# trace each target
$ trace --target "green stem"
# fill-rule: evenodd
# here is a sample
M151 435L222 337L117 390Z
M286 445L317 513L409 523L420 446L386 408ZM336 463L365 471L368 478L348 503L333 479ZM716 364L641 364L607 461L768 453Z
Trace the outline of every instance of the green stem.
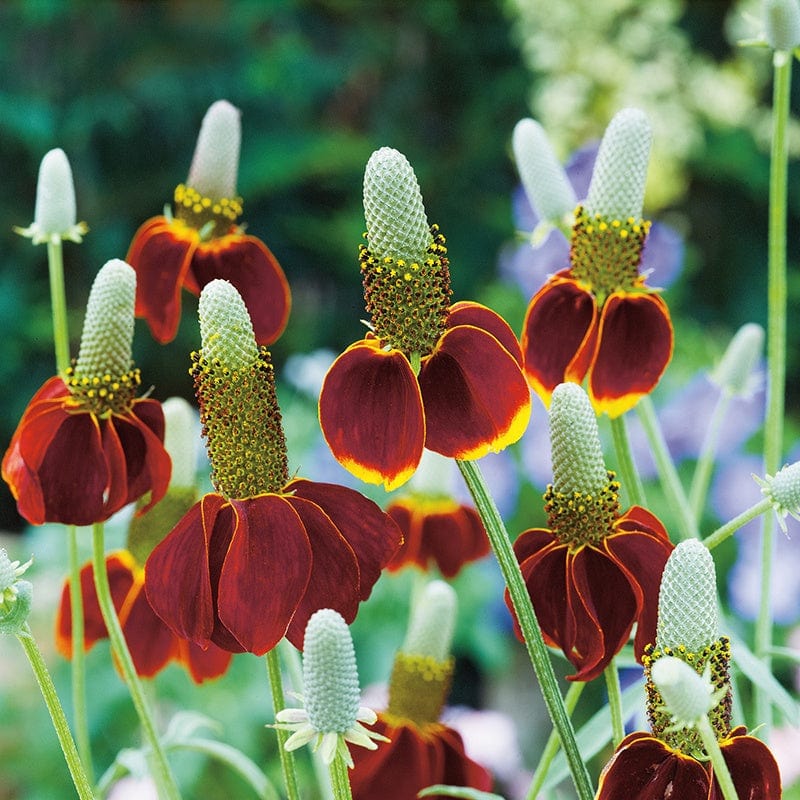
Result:
M730 392L723 390L718 399L711 417L696 465L691 485L689 498L693 519L699 522L701 518L713 470L716 450L722 425L726 415L731 398Z
M786 319L787 303L786 236L788 151L787 132L790 102L792 57L790 52L776 51L774 56L773 121L770 172L768 253L768 289L767 354L768 380L763 452L765 473L772 476L779 469L782 456L786 362ZM774 519L772 514L764 518L762 533L761 564L761 594L759 612L755 628L754 651L768 669L772 666L769 654L772 643L773 614L771 606L772 566L774 555ZM766 726L763 735L768 737L771 719L769 698L763 687L756 685L754 689L757 719Z
M335 800L352 800L352 794L347 765L340 754L337 753L330 765L330 769L331 783Z
M556 730L552 730L545 745L532 779L531 785L526 796L526 800L536 800L539 796L552 762L560 747L560 739ZM586 684L581 681L571 682L564 699L564 703L567 713L571 715Z
M618 465L620 482L627 494L631 505L646 506L644 489L633 459L624 415L610 419L611 429Z
M660 481L670 505L677 515L682 539L699 538L697 519L691 512L689 503L664 438L653 403L649 396L645 396L638 403L637 412L648 440L658 470Z
M705 749L711 761L714 776L719 784L724 800L738 800L738 796L715 734L707 717L702 717L696 726L701 737Z
M104 533L104 523L94 523L93 528L93 541L92 560L95 586L102 615L107 628L112 648L125 680L142 728L145 740L150 750L150 759L155 783L158 788L159 796L162 800L178 800L180 794L159 739L142 685L136 672L112 599L105 560Z
M275 715L286 707L282 679L281 668L277 649L275 647L267 653L265 657L272 700ZM289 800L300 800L295 771L293 754L285 750L284 745L289 736L289 732L276 728L279 754L285 784Z
M624 722L622 712L622 706L621 691L618 671L616 665L615 659L612 659L604 671L606 682L610 714L612 730L612 742L615 749L625 736L624 729Z
M84 646L85 628L83 601L81 585L76 526L70 524L67 528L69 572L69 590L71 614L72 647L71 670L71 683L76 743L89 780L94 781L91 745L88 722L86 694L86 663Z
M29 626L26 622L22 631L16 635L24 650L33 670L49 713L75 787L80 800L94 800L90 782L86 775L65 715L49 672Z
M710 550L717 546L746 524L761 515L768 511L772 508L772 502L768 497L763 499L728 522L701 541Z
M547 648L505 526L478 466L475 462L455 459L469 489L485 527L494 553L503 575L520 629L551 720L559 736L573 779L580 800L592 800L594 794L589 775L578 748L573 727L560 692Z
M69 338L63 268L62 246L60 241L56 242L48 241L47 247L53 328L56 368L59 375L63 376L70 364Z

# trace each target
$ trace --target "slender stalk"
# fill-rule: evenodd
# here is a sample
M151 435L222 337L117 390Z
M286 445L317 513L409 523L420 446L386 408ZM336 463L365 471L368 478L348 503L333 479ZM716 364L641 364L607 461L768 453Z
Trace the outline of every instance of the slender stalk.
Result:
M650 396L645 396L638 403L637 412L648 440L658 470L660 481L671 507L677 515L681 539L699 538L698 521L696 516L691 513L690 505L670 454Z
M71 669L71 681L75 734L78 749L85 769L90 781L94 781L91 746L88 722L86 690L86 663L84 646L85 624L81 585L76 526L70 524L67 528L69 572L69 589L71 616L72 646Z
M622 706L621 691L619 677L615 659L612 659L604 671L607 689L608 698L612 730L612 743L615 748L621 742L624 737L624 722L622 714Z
M33 670L49 713L76 790L80 800L94 800L91 784L85 772L62 707L50 675L30 628L26 623L23 630L16 635L24 650Z
M716 451L720 433L732 396L730 392L723 390L718 399L711 417L696 465L690 489L689 500L693 518L697 523L701 518L713 470Z
M738 800L738 796L715 734L707 717L702 717L696 726L701 737L705 749L712 763L713 774L719 785L725 800Z
M761 515L768 511L772 508L772 504L769 498L764 498L757 503L738 515L701 541L710 550L717 546L746 524Z
M476 462L457 460L457 464L469 489L485 527L494 553L503 575L534 671L538 681L551 720L559 736L576 789L580 800L592 800L594 794L589 775L578 748L573 727L561 696L548 651L543 639L520 569L504 524L479 468Z
M265 656L274 714L286 708L282 679L281 668L277 649L273 648ZM293 754L285 750L284 745L289 736L288 732L280 729L276 729L279 754L285 784L289 800L300 800L295 771Z
M352 800L352 794L347 765L341 755L337 754L334 758L330 765L330 769L331 783L335 800Z
M772 475L779 469L782 455L786 357L786 319L787 303L786 236L788 151L787 132L790 102L792 53L777 50L774 54L773 122L770 171L768 252L768 297L767 348L768 381L763 453L765 474ZM772 568L774 556L774 518L769 514L764 520L762 532L761 563L761 598L755 629L754 651L769 670L771 664L769 653L772 643L773 615L771 606ZM771 722L770 705L767 693L758 685L754 687L757 719L767 727L762 735L768 738Z
M102 615L108 631L112 649L121 669L138 716L146 742L150 749L150 759L153 775L161 800L179 800L180 794L159 739L142 685L136 672L112 599L105 561L104 534L104 523L94 523L93 528L93 543L92 560L95 586Z
M47 247L53 328L53 332L56 366L58 374L63 376L70 364L69 338L64 281L62 247L61 241L55 242L49 241Z
M631 505L646 506L644 489L633 459L624 415L610 419L611 429L618 465L620 482L627 494Z
M556 730L552 730L545 745L532 779L531 785L526 796L526 800L534 800L538 798L552 762L560 747L560 739ZM571 682L564 699L564 704L568 714L571 715L586 684L584 681Z

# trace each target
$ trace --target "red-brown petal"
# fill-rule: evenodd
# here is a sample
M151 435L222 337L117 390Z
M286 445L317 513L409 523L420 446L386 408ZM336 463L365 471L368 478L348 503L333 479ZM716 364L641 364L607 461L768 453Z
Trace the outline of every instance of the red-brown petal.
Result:
M496 452L517 441L525 431L531 413L530 391L515 359L492 335L478 328L463 325L447 330L439 340L432 354L423 361L419 376L426 422L425 446L446 456L466 460L477 459L491 451Z
M449 307L446 325L448 329L462 325L468 325L479 328L494 336L513 357L522 368L522 353L519 342L513 331L506 321L497 313L485 306L471 301L460 301Z
M200 240L199 232L177 220L167 220L163 215L146 221L136 233L129 248L126 260L135 270L137 278L135 312L137 317L145 317L154 339L163 344L175 338L180 320L181 303L180 292L195 250Z
M470 787L484 791L488 791L492 788L493 780L488 770L467 756L461 735L452 728L442 725L437 732L437 737L442 744L444 759L443 773L439 782L445 785L463 786Z
M526 313L521 340L525 374L529 384L549 409L551 393L557 385L566 381L581 382L586 374L594 348L596 333L597 307L593 295L574 280L556 274L531 299Z
M656 738L637 731L623 739L611 759L604 768L600 777L596 800L701 800L708 800L709 778L705 768L696 760L670 749Z
M313 502L324 511L350 546L358 561L359 573L359 596L362 601L368 598L382 571L398 548L402 540L402 533L393 520L375 503L354 490L334 484L315 482L296 478L287 485L284 491Z
M179 636L193 641L202 647L208 646L215 626L215 613L210 575L209 554L209 541L217 518L226 501L221 495L207 494L187 512L168 535L154 548L145 565L145 588L148 600L156 614Z
M302 520L288 500L278 495L268 494L245 500L229 501L236 515L236 526L219 576L218 617L244 649L261 656L276 645L285 634L291 620L307 589L312 567L312 549Z
M588 394L597 413L607 412L611 417L616 417L633 407L641 397L654 389L670 361L673 348L673 329L667 305L658 294L618 292L609 296L604 305L600 316L596 351L589 370Z
M348 624L356 617L359 601L359 571L358 562L352 549L331 520L318 505L302 498L287 496L286 499L301 519L311 546L312 562L310 577L306 589L298 603L285 637L299 650L303 649L305 629L310 616L319 609L329 608L338 612Z
M425 442L425 420L419 384L406 357L398 350L382 350L377 340L367 339L353 345L335 360L324 379L319 400L319 416L322 432L331 451L338 461L355 476L369 483L383 483L387 491L398 487L412 475L419 463Z
M199 684L208 679L217 678L226 672L233 654L211 643L205 650L189 640L176 638L177 646L177 658L188 670L194 682Z
M409 564L414 564L425 569L427 564L420 551L422 540L420 529L420 523L414 502L410 500L401 499L391 503L387 506L386 513L395 521L403 536L403 542L387 565L389 571L394 572Z
M237 234L231 234L200 243L192 257L190 271L193 283L187 279L186 286L198 294L206 284L215 279L228 280L238 291L246 305L253 325L256 341L260 344L270 344L277 340L285 328L288 320L291 306L291 294L286 277L276 258L261 240L253 236Z
M779 768L769 748L762 742L754 737L745 735L744 726L733 730L728 739L720 743L723 755L739 798L757 798L761 800L778 800L781 796L781 778ZM710 800L723 800L722 792L715 777Z

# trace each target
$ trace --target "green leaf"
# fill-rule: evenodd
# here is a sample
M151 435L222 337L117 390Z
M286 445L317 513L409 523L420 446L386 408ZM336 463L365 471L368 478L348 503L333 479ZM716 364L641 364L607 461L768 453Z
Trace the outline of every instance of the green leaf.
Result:
M457 798L466 798L469 800L506 800L500 795L481 791L473 788L442 785L432 785L418 792L417 797L425 797L435 795L447 796Z

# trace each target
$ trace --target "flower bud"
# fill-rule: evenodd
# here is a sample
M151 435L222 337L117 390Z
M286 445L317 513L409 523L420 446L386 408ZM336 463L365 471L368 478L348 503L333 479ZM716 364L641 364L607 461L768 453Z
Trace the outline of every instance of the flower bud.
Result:
M764 19L767 41L775 50L790 51L800 45L800 6L797 0L764 0Z
M0 634L9 635L15 635L22 632L30 609L32 597L32 586L29 581L19 580L31 564L30 560L22 565L17 561L11 561L5 549L0 547Z
M675 728L694 727L699 720L707 715L719 702L721 696L719 691L715 691L710 681L708 669L702 677L685 662L673 656L662 656L652 665L651 678L663 699L666 709L671 716Z
M450 585L440 580L434 580L426 585L413 607L405 640L401 649L404 654L430 657L439 662L446 662L450 656L450 652L457 616L457 595Z
M731 340L722 358L711 376L713 381L722 389L731 395L740 396L749 394L753 387L754 378L753 374L762 353L765 335L764 330L759 324L749 323L742 326Z
M613 117L604 134L593 171L585 207L588 216L598 215L608 220L640 219L642 212L645 187L652 135L649 122L643 111L628 107L620 111Z
M783 531L788 532L785 519L788 514L800 522L800 462L796 462L788 466L785 466L773 476L766 476L765 480L754 476L761 487L761 491L770 501L778 518L779 523Z
M240 111L227 101L221 100L212 104L206 113L202 122L187 180L187 186L206 197L215 199L236 197L238 171L240 154L241 132Z
M574 212L577 201L574 191L563 168L556 157L544 130L540 124L532 119L526 118L519 121L515 126L512 138L512 147L520 178L529 202L545 223L557 225Z

